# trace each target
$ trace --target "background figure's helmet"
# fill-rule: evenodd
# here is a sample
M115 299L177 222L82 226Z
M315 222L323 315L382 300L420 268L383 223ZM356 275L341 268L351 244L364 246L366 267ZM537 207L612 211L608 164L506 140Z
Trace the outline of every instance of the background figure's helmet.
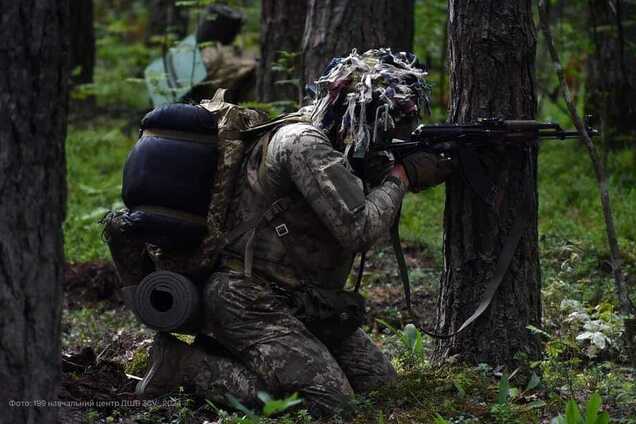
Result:
M373 49L360 54L354 49L348 57L334 58L316 82L316 98L313 105L312 123L326 132L337 130L347 149L354 147L354 157L364 157L370 144L374 142L379 130L389 131L403 118L412 118L430 110L430 86L426 79L427 73L413 54L406 52L395 53L388 49Z

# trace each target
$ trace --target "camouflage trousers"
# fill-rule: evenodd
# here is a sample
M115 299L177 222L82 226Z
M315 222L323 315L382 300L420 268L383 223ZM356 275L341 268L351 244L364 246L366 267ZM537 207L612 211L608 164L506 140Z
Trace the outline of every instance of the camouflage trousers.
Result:
M192 346L182 346L187 350L179 361L174 357L175 383L188 387L196 394L221 404L227 404L226 394L230 394L247 406L256 408L259 404L257 391L264 391L276 397L297 392L304 400L303 406L314 416L331 415L344 406L354 393L363 393L388 383L396 378L396 373L389 361L361 329L337 344L317 339L293 313L284 290L277 289L276 285L255 278L249 279L238 273L229 271L214 273L202 289L204 310L203 333L217 341L211 349L208 343L196 343ZM105 233L122 285L136 285L156 267L145 252L145 243L126 235L119 215L114 215L105 222Z
M314 416L331 415L344 406L354 393L363 393L391 382L397 377L390 362L361 329L336 345L320 340L313 334L292 314L285 295L267 282L245 278L241 273L215 273L204 288L205 320L204 329L229 351L234 360L231 367L226 360L222 369L209 369L215 366L213 360L207 360L207 382L199 377L195 390L213 399L218 399L229 393L249 404L257 404L255 397L256 391L263 390L275 396L297 393L305 400L304 406Z

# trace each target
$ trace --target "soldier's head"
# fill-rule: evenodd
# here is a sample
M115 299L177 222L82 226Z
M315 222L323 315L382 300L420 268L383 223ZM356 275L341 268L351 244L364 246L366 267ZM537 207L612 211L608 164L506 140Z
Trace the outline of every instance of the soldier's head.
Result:
M422 112L429 112L430 87L426 79L427 73L413 54L405 52L394 53L389 49L374 49L359 55L355 49L348 57L334 58L316 82L316 98L313 105L312 118L313 124L326 132L338 147L353 148L353 157L364 156L370 145L387 137L401 136L413 130L418 123Z

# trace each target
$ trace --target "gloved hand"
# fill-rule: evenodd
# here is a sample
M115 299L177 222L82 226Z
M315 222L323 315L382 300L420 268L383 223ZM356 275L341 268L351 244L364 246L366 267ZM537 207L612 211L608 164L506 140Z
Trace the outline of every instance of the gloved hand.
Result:
M364 178L370 187L375 187L381 183L395 165L394 157L392 153L385 151L370 152L364 162Z
M424 189L438 185L445 181L455 170L456 161L450 158L425 152L420 152L407 156L401 161L409 182L409 190L416 193Z

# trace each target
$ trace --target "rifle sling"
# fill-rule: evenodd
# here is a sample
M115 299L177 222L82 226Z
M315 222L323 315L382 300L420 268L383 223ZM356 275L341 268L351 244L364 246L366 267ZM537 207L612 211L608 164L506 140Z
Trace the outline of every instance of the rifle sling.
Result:
M400 234L399 233L399 228L401 212L401 205L397 212L396 217L390 231L390 235L392 244L396 258L401 281L402 280L405 299L409 313L412 312L411 303L410 283L407 266L401 246Z
M486 284L486 288L481 297L479 305L472 315L463 322L459 329L451 333L445 334L441 334L421 328L422 332L434 338L441 339L449 339L461 333L480 317L484 313L491 303L509 267L515 252L526 227L529 217L529 200L526 196L518 209L518 214L513 224L510 234L505 238L502 250L498 258L494 274ZM407 267L401 247L399 235L399 223L400 215L398 214L394 223L391 229L391 236L401 278L404 288L404 293L407 306L409 312L416 316L411 307L410 285Z

